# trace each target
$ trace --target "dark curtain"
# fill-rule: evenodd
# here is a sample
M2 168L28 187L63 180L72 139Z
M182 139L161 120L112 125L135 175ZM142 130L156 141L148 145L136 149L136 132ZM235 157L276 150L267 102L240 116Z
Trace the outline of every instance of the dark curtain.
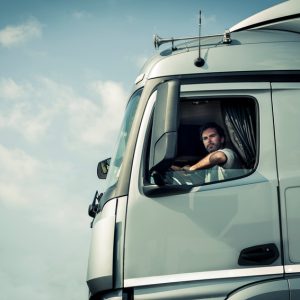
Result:
M227 102L222 106L224 117L225 123L231 140L242 159L246 168L250 169L254 167L256 156L256 133L255 112L254 101L247 101L247 99L240 99L240 101Z

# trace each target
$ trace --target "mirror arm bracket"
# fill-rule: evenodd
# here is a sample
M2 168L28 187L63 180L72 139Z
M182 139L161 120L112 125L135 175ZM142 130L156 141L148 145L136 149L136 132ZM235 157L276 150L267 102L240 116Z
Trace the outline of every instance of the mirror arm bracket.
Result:
M103 195L103 193L98 194L100 193L97 190L94 197L94 198L92 202L93 203L89 205L88 210L88 215L93 218L93 221L91 223L91 228L93 224L93 222L99 210L99 204L101 199Z

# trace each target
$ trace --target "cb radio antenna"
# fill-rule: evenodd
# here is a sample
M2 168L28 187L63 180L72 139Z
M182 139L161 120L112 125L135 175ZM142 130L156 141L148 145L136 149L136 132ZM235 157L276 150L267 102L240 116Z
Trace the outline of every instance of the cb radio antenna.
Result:
M199 41L198 48L199 52L198 53L198 57L194 62L195 66L200 67L202 67L203 66L205 62L203 58L201 58L201 9L199 12Z

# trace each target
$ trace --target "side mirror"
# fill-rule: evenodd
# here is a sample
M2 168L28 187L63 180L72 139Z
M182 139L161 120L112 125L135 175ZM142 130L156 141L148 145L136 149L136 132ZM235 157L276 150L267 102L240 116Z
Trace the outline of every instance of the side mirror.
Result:
M151 173L155 171L159 172L167 170L169 168L177 154L177 133L179 122L179 106L180 86L179 81L172 80L162 83L157 90L157 97L154 112L149 159L149 170Z
M111 158L108 158L104 160L99 162L97 168L97 175L99 179L106 179L110 164Z

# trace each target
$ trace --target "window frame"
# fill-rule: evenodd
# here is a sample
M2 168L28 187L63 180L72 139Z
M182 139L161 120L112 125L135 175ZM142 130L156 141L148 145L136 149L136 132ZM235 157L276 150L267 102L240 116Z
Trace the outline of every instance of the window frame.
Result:
M235 181L248 177L256 171L259 164L260 148L260 125L259 102L250 92L246 92L247 88L245 88L245 93L241 93L237 94L235 89L226 90L206 91L204 92L200 90L196 92L199 95L188 96L181 92L179 102L180 100L179 108L183 101L196 101L194 100L206 101L212 99L217 100L221 102L226 100L241 99L245 98L252 102L251 105L253 109L256 141L255 142L256 146L255 161L253 168L245 170L249 171L239 176L228 178L223 180L190 185L187 184L178 186L166 184L162 186L155 184L150 180L147 167L148 165L148 155L143 154L143 165L142 169L143 179L144 193L150 196L159 196L162 194L170 194L187 193L196 188L215 189L218 185L221 189L225 185L232 181L232 185L240 185ZM151 142L151 131L153 119L153 112L155 107L155 103L152 109L152 115L149 119L149 123L147 129L145 139L145 150L142 152L147 153ZM181 88L185 83L180 82ZM228 132L227 127L224 131ZM239 82L238 85L243 84ZM223 120L223 124L225 124L224 119ZM229 135L226 137L230 138ZM233 145L232 140L231 143Z

